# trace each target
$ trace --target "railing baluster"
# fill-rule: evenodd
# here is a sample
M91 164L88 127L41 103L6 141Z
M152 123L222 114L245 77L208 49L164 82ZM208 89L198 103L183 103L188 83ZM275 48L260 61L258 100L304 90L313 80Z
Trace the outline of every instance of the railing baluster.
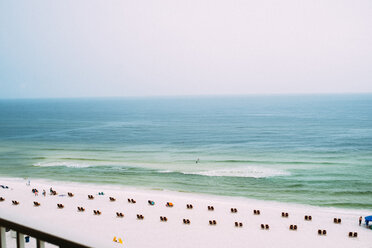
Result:
M6 240L5 231L5 227L0 227L0 248L6 248Z
M45 244L44 241L37 239L36 240L37 248L45 248Z
M17 231L17 248L24 248L25 246L25 241L24 234L21 233Z

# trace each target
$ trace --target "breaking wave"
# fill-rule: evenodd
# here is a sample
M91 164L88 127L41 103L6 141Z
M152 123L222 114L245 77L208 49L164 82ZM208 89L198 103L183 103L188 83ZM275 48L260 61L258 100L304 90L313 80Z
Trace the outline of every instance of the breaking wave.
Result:
M84 168L91 167L91 165L82 163L66 162L39 162L35 164L33 164L33 166L40 167L61 167L78 168Z
M290 175L290 172L286 171L268 168L248 167L250 168L243 168L225 169L211 170L201 171L179 172L186 175L197 175L215 177L238 177L259 178L263 178L279 176L286 176ZM158 172L162 173L176 173L175 171L165 170L161 171Z

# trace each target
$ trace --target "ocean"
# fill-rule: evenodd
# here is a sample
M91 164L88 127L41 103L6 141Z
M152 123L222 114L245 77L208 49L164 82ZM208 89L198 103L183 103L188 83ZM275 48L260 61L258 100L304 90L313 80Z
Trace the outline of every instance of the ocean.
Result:
M244 197L265 200L347 208L372 209L372 94L326 95L285 95L172 97L57 99L0 100L0 177L34 178L99 184L122 185L146 189L201 193Z

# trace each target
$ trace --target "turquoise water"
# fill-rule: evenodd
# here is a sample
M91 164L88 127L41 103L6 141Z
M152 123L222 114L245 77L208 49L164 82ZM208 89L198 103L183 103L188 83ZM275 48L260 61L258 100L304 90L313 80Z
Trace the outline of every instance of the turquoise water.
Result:
M0 175L4 177L24 177L107 184L118 184L153 189L163 189L188 192L196 192L327 206L372 209L372 95L282 95L277 96L213 97L72 99L24 100L0 100Z

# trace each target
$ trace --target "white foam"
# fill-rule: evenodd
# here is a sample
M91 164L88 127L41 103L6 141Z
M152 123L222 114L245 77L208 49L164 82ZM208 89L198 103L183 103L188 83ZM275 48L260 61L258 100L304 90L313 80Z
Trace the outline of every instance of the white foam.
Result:
M280 176L285 176L290 175L290 172L282 170L274 169L270 168L254 167L245 167L243 168L222 169L214 170L210 170L194 172L183 172L181 173L187 174L191 174L207 176L232 177L243 177L258 178L262 178Z
M86 168L91 166L92 165L82 163L70 162L39 162L35 164L33 164L33 166L42 167L62 167L79 168Z
M157 171L160 173L172 173L176 171L167 170L163 170L161 171Z

